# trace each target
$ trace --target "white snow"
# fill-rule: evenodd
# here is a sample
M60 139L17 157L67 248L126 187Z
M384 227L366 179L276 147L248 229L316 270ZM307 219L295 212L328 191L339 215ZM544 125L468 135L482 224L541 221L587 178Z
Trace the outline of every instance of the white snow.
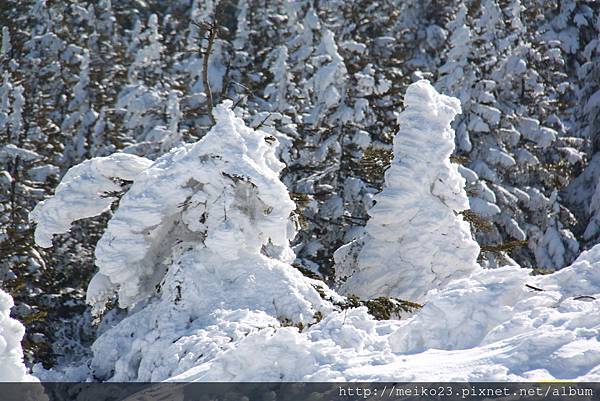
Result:
M474 197L469 200L470 204L471 210L477 214L483 217L487 217L488 218L500 213L501 211L499 207L493 203L479 197Z
M27 173L30 177L36 181L42 182L46 180L50 176L55 176L59 174L60 170L57 166L48 164L40 166L29 169Z
M5 159L3 158L8 158L12 159L19 158L26 161L33 161L39 159L40 157L38 154L30 150L20 148L12 144L9 144L0 149L0 158Z
M29 375L23 361L23 352L21 346L21 340L25 332L24 326L18 321L10 317L10 310L14 305L12 297L1 289L0 291L0 382L9 382L38 381L33 376Z
M363 308L332 313L319 323L300 333L295 328L275 329L269 328L248 335L233 348L171 379L175 381L194 380L204 381L219 380L251 381L256 380L316 381L339 380L426 381L585 380L592 381L600 379L600 279L596 273L600 265L600 245L579 257L574 264L554 274L545 276L530 276L530 270L512 267L476 271L470 277L455 280L428 300L427 306L406 321L373 321Z
M540 127L539 121L532 118L524 117L519 120L519 130L523 137L534 142L537 145L543 148L550 146L556 139L558 135L556 131L550 128L546 127Z
M489 163L498 164L504 167L510 167L516 164L515 159L507 153L498 149L490 148L488 150L487 159Z

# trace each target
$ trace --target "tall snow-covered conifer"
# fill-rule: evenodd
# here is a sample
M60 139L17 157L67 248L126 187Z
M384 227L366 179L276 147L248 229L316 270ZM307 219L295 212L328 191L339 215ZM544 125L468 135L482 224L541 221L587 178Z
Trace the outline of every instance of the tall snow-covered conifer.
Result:
M467 275L477 268L478 244L472 239L469 226L458 213L469 208L464 186L464 180L458 171L457 165L450 163L449 158L454 148L454 134L449 124L460 111L460 104L457 99L438 94L428 81L421 80L408 87L404 101L406 109L400 114L400 130L394 139L394 160L385 174L386 179L383 191L375 197L375 205L369 212L371 218L365 228L366 236L340 249L336 254L336 276L343 281L340 287L342 291L368 298L391 296L415 300L424 300L429 290L440 288L452 279Z

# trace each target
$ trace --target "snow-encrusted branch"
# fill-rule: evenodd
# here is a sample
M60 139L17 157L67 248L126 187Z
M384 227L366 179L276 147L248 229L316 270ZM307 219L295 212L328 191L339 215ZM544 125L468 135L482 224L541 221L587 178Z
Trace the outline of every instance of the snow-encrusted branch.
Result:
M152 162L148 159L128 154L118 153L107 157L101 157L88 160L70 169L65 175L55 191L54 196L38 204L30 215L30 219L37 223L35 234L35 240L38 245L46 248L52 246L52 238L54 234L60 234L68 232L73 222L85 218L94 217L108 210L117 197L110 195L122 190L121 186L115 179L131 181L142 171L150 166Z

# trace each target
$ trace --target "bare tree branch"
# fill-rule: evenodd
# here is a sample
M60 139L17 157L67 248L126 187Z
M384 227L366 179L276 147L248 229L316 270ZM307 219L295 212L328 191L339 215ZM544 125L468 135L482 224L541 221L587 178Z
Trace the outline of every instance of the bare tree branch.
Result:
M217 29L216 12L213 16L212 22L208 26L208 36L207 45L206 49L202 52L203 58L203 78L204 90L207 97L207 107L210 120L213 126L216 122L212 113L214 104L211 89L210 87L208 70L209 66L209 60L212 50L215 41L217 36Z

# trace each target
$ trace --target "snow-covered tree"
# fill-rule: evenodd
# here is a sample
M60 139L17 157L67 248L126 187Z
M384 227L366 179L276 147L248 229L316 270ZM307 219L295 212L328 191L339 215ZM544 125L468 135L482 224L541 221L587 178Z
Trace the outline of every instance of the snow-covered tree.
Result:
M288 100L290 98L298 97L297 93L288 64L288 50L286 46L279 46L275 51L274 59L270 68L270 71L273 76L273 81L265 87L265 94L269 99L273 111L285 112L289 110L291 106Z
M465 24L467 11L466 7L463 3L458 9L454 20L449 23L448 27L451 33L449 38L451 47L447 54L446 62L439 69L440 79L436 85L438 89L446 93L450 93L459 99L464 110L465 115L456 126L457 143L460 149L467 152L471 151L472 146L467 127L469 124L469 112L472 106L471 92L476 78L475 68L468 60L473 57L472 52L471 43L473 39L470 28Z
M583 235L584 240L588 241L597 239L598 235L600 235L600 179L596 183L594 192L591 198L589 205L589 209L590 219L587 225Z
M34 377L28 374L27 370L23 362L23 351L21 347L21 341L25 332L25 328L21 323L10 316L10 311L14 304L12 297L1 289L0 291L0 359L2 362L0 369L0 381L7 382L37 381Z
M95 215L106 209L113 199L102 194L115 190L111 177L134 181L120 201L119 205L96 249L96 264L100 269L88 286L87 299L97 313L103 313L107 302L117 295L120 307L130 310L127 317L101 335L94 345L93 373L97 377L118 380L162 380L181 372L232 346L230 341L213 341L216 337L239 339L262 328L291 324L306 325L334 308L320 296L326 289L321 282L308 279L289 264L295 258L288 244L295 231L289 218L294 206L277 175L283 166L275 157L276 142L269 136L249 128L230 110L231 102L226 102L215 109L216 126L199 142L175 149L147 167L148 160L120 154L88 161L70 170L57 190L57 196L37 206L32 215L37 222L36 237L39 245L48 247L52 234L64 232L75 219Z
M575 70L577 75L575 116L574 123L577 130L576 135L585 141L588 159L587 165L580 175L572 181L566 189L565 196L569 204L574 210L581 227L583 244L587 247L597 243L600 238L600 215L599 200L600 186L597 178L600 173L600 44L599 36L600 32L600 19L586 7L578 8L576 3L568 2L569 7L565 6L553 22L563 29L558 29L559 34L567 30L571 35L562 35L571 38L577 46L571 46L574 60ZM573 26L578 26L576 31ZM579 31L579 35L574 34Z
M386 179L383 192L375 196L375 205L369 212L371 218L365 227L366 236L338 250L336 254L336 273L338 280L342 281L340 288L343 293L353 293L366 298L375 298L381 296L391 296L414 300L424 300L429 290L442 287L455 278L467 275L477 268L478 244L472 239L468 223L458 214L468 208L468 200L464 188L464 180L458 171L458 166L450 162L449 158L454 149L454 134L449 124L460 111L460 102L456 99L441 95L424 79L409 86L404 99L405 109L399 116L400 130L394 139L394 160L385 174Z
M73 98L69 103L68 108L69 112L61 125L61 129L64 133L72 138L72 142L68 144L65 156L68 160L69 164L91 157L92 153L93 137L93 128L98 118L98 113L94 110L90 100L91 94L89 93L90 75L90 55L88 50L84 50L83 54L80 57L80 71L78 81L73 90Z
M0 209L2 213L0 217L0 280L7 281L12 279L12 286L17 286L19 281L24 282L24 276L28 275L31 282L26 285L29 289L38 285L41 273L40 269L44 263L40 255L31 245L32 228L29 222L28 213L43 196L41 185L49 175L56 173L56 167L44 165L42 156L36 152L35 130L27 130L28 123L24 119L26 100L24 94L25 88L21 85L13 85L9 80L9 75L5 74L5 79L1 89L3 108L2 118L6 118L3 124L3 137L0 141ZM18 294L26 298L25 294Z

